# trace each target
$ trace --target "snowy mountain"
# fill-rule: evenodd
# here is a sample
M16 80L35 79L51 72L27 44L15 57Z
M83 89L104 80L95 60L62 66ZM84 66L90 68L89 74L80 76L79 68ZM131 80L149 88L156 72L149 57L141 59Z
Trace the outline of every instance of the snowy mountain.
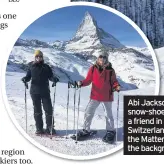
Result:
M91 15L90 13L86 12L86 13L74 37L66 44L65 49L67 51L75 52L86 51L90 51L94 49L107 48L124 48L125 46L121 44L118 40L111 35L100 28L99 27L96 21Z
M135 85L140 88L143 88L148 86L150 87L154 87L155 81L155 76L154 67L152 59L141 53L133 49L127 49L126 47L126 49L110 51L108 59L112 63L114 70L115 68L116 73L122 80Z
M114 50L109 52L109 60L112 64L117 74L117 77L123 89L123 90L140 88L144 88L145 86L154 87L155 83L155 79L154 68L152 60L146 56L139 52L133 49L125 49L120 51ZM92 63L79 56L75 53L70 53L56 50L52 48L40 48L44 54L44 59L46 63L50 64L55 74L59 77L61 81L65 82L69 80L83 80L86 75L88 70ZM20 69L19 73L26 69L29 62L34 60L34 54L35 47L15 46L12 51L8 61L7 71L16 71Z
M77 54L62 52L63 51L58 51L54 49L44 48L40 48L44 54L44 58L45 62L49 64L52 68L55 74L59 77L61 82L73 81L78 80L83 80L86 75L89 68L90 66L91 68L92 63L88 62L83 58L77 56ZM25 72L23 71L27 69L27 66L29 62L34 60L34 56L33 54L35 50L35 48L27 47L17 46L15 47L14 47L8 61L7 71L12 72ZM122 85L122 90L123 90L135 89L139 87L132 83L124 81L118 76L119 83Z
M103 4L111 7L123 13L138 25L148 38L154 48L158 48L164 46L164 36L163 38L164 32L164 7L164 0L71 0L72 2L77 1L82 1L95 2Z
M75 55L71 53L67 53L53 49L54 48L39 48L44 54L44 59L45 63L49 64L52 68L53 69L55 74L59 77L61 81L65 82L69 80L75 80L82 79L83 76L86 75L87 71L91 64L87 62L83 59L79 58ZM18 69L26 70L28 63L34 60L34 55L35 47L29 47L19 46L15 46L12 51L8 61L8 65L7 70L9 69L11 70L12 68L15 69L16 64Z
M123 89L124 90L142 88L149 86L154 88L155 82L155 77L153 59L149 56L151 55L147 48L136 48L126 47L111 35L107 33L102 29L98 27L96 20L87 12L86 13L74 37L69 41L57 41L50 43L43 42L35 39L33 40L28 40L18 39L13 49L8 62L8 70L16 69L16 67L24 70L27 68L27 64L34 59L33 53L36 48L38 48L42 50L44 54L44 59L46 63L50 64L52 68L60 79L65 82L69 80L82 80L86 75L89 68L96 60L100 53L105 50L109 54L108 59L112 64L117 74L118 79Z
M58 50L64 50L65 48L65 44L68 42L57 40L55 42L49 43L48 44L52 46L54 48Z
M15 46L27 46L28 47L29 46L34 47L38 48L37 47L49 48L53 47L51 45L45 42L37 40L38 39L26 40L28 39L25 40L20 38L16 41Z
M146 47L139 47L125 46L128 48L133 49L139 52L152 59L151 51Z

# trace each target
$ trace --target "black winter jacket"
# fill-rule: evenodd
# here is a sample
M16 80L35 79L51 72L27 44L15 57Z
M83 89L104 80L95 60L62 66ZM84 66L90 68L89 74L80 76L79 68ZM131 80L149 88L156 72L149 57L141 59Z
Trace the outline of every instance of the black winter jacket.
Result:
M49 65L45 64L44 62L40 63L31 62L29 65L29 68L25 77L24 78L25 81L28 82L31 80L31 83L30 94L48 94L50 93L49 84L49 80L53 82L55 81L55 76L54 78L52 70Z

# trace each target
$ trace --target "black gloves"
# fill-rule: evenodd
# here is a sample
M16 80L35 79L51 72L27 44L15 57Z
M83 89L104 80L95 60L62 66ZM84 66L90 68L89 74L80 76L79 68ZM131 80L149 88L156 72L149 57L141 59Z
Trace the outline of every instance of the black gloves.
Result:
M54 81L52 82L56 83L59 82L59 79L56 77L54 77Z
M82 86L82 82L80 81L76 81L72 82L68 82L68 87L71 88L80 88Z
M76 84L79 89L82 85L82 82L81 81L77 81Z
M52 87L56 86L56 83L60 81L59 80L56 76L55 78L54 76L53 81Z
M26 83L26 78L24 77L21 79L23 83Z
M52 87L56 86L56 83L60 81L59 80L57 77L53 77L52 81L53 81ZM28 86L27 88L28 85L26 79L26 77L23 77L21 80L25 85L28 90Z
M24 84L27 90L28 88L28 84L25 77L24 77L21 79Z

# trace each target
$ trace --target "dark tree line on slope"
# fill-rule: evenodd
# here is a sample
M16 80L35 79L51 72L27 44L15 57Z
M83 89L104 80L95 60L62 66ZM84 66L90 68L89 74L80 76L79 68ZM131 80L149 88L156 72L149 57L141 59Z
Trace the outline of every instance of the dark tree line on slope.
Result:
M164 46L164 0L71 0L74 1L84 1L101 3L105 5L109 6L123 13L135 22L142 30L148 38L154 48L158 48Z

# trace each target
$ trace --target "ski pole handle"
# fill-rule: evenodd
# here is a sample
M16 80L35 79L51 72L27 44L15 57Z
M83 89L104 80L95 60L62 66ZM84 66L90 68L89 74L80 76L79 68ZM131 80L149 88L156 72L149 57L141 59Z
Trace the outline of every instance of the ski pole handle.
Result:
M80 88L82 86L79 86L77 81L73 81L75 82L68 82L68 88Z
M74 84L75 86L75 88L79 88L79 86L76 80Z
M82 82L80 81L75 81L75 88L81 88L82 84Z
M73 88L77 88L77 82L75 80L74 83L72 83Z
M68 90L71 86L71 83L69 81L68 84Z
M118 91L117 92L119 93L121 91L121 87L120 85L120 90L118 90L115 88L113 88L112 92Z
M68 88L75 88L75 83L74 82L70 82L69 80L68 84Z

